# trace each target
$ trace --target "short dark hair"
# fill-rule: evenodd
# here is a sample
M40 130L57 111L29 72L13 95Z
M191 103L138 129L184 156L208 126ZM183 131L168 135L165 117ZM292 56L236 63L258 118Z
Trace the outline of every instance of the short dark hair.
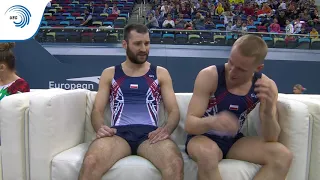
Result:
M0 63L2 63L6 64L9 69L11 70L15 70L15 58L14 54L12 50L14 48L15 44L16 43L0 43Z
M131 31L136 31L137 33L144 34L148 33L148 29L147 26L146 26L142 24L131 24L127 25L124 29L124 40L127 41L128 41L129 37L130 39L129 35Z

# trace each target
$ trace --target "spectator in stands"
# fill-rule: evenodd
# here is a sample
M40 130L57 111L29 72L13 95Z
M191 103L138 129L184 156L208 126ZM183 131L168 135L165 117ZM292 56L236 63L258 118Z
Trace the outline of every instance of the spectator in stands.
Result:
M275 33L280 33L280 24L279 26L278 21L276 17L275 19L274 17L273 22L269 27L270 27L270 32Z
M193 30L194 29L193 26L192 22L188 22L185 24L185 28L183 29L189 30Z
M307 9L305 10L304 10L302 14L300 16L301 20L305 21L308 25L312 26L313 24L313 20L311 18L310 14Z
M253 26L254 24L254 22L251 15L247 16L247 25L249 26Z
M232 13L232 11L226 11L223 13L222 14L224 18L224 24L227 24L231 21L233 24L233 19L235 15L235 14Z
M268 3L273 10L274 8L274 10L278 9L279 5L280 5L278 1L274 0L270 1L268 2L270 3Z
M287 18L285 16L285 12L284 11L280 11L279 13L279 17L278 15L277 19L280 26L281 27L285 27L286 26L286 22Z
M94 10L93 1L91 1L89 3L88 10L92 15L94 12Z
M316 8L311 14L311 19L313 20L314 24L318 24L319 22L319 18L318 11Z
M297 9L294 9L294 10L290 12L291 11L287 12L287 14L288 18L292 19L296 19L300 17L300 11L299 13Z
M105 6L103 10L103 13L112 14L112 10L110 9L108 4L105 4Z
M257 7L262 7L260 6L267 2L267 0L266 0L255 0L255 3L259 6Z
M156 19L152 13L150 13L147 20L146 26L149 28L159 28L159 24L157 18Z
M305 37L303 38L307 37L308 32L306 30L303 26L301 29L301 32L298 34L305 34L307 36L303 36L301 37ZM311 32L310 31L310 33L311 33Z
M296 94L301 94L308 89L304 88L301 84L296 84L293 88L293 93Z
M200 5L198 1L194 1L193 3L192 1L191 12L192 13L196 13L197 11L200 7Z
M287 35L293 34L294 32L294 28L290 21L287 19L286 22L286 26L285 30Z
M184 29L187 22L184 20L183 16L184 15L180 13L179 16L175 21L175 27L178 29Z
M196 11L199 12L202 14L207 14L205 13L209 12L209 7L208 9L207 5L204 4L206 3L201 3L200 6L200 8Z
M222 5L223 4L219 2L217 8L215 10L215 15L219 15L217 16L223 15L221 14L225 11Z
M254 16L255 10L252 4L252 3L247 4L249 5L245 5L245 7L243 9L244 13L249 16L250 14L250 16Z
M187 15L191 14L191 8L186 6L186 4L184 3L181 4L181 8L180 12L183 14L187 14Z
M164 28L170 29L171 28L175 28L175 24L173 20L172 21L172 17L170 13L169 15L168 13L167 18L163 23L162 26Z
M229 1L225 1L223 4L224 11L231 11L234 9L231 9L231 5Z
M248 31L247 26L247 25L244 21L242 24L241 31L244 33Z
M215 5L213 4L211 5L209 10L212 15L215 15Z
M120 10L118 9L117 4L113 4L112 10L112 14L120 14Z
M233 22L231 21L229 21L227 26L226 27L226 31L233 31Z
M200 12L198 12L193 20L193 26L197 29L204 29L204 21L205 23L204 18Z
M235 25L232 26L232 31L241 31L242 29L242 22L241 21L237 21Z
M242 3L238 3L240 4L235 4L234 10L233 10L235 15L241 15L241 14L243 11L243 7Z
M297 18L294 23L294 34L299 34L301 31L302 25L299 18Z
M179 15L181 10L180 5L181 4L176 4L175 8L174 9L174 13L175 15Z
M278 8L280 10L286 10L287 8L286 9L286 4L285 0L281 0L280 3L280 4Z
M296 10L295 2L291 1L290 3L289 1L289 6L287 10L288 13L290 13L294 11L295 10Z
M168 2L167 1L163 1L162 5L160 9L161 12L164 12L168 10ZM164 13L166 14L169 12Z
M0 100L7 96L18 93L29 92L30 90L29 84L23 79L16 74L15 63L15 58L14 54L12 50L16 44L12 43L0 43Z
M168 5L165 5L163 9L161 7L161 13L164 14L162 15L166 17L168 14L169 12L170 14L170 10Z
M270 17L272 13L272 10L267 3L263 3L262 12L264 16L269 16Z
M317 30L313 27L310 33L310 37L313 39L318 39L319 35Z
M210 25L214 25L212 17L210 12L207 12L206 14L205 21L205 25ZM212 27L214 26L210 26Z
M158 23L163 22L163 19L164 17L162 13L161 14L157 8L155 11L154 17L157 19Z
M79 25L82 26L88 26L86 27L91 26L92 26L93 20L92 14L90 13L88 9L85 9L84 11L85 17L85 21L81 24Z

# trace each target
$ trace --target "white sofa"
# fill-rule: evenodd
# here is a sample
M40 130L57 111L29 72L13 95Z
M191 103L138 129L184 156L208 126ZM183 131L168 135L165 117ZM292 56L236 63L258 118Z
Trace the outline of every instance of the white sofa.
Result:
M278 95L282 98L292 99L303 103L307 105L310 116L310 141L311 139L310 148L310 159L309 176L309 180L315 180L319 179L320 175L319 167L320 165L320 95L307 95L301 94L303 95L285 94L280 94Z
M29 172L28 167L29 162L27 154L28 152L28 141L27 137L28 133L26 124L28 124L29 100L32 96L40 93L46 90L38 90L33 92L17 94L6 97L0 101L0 105L1 139L1 168L2 172L1 178L8 180L26 180ZM51 93L55 91L65 91L62 89L51 89L46 91L47 93Z
M29 142L30 180L73 180L77 179L84 155L87 150L89 144L95 136L91 123L90 118L92 107L96 93L82 90L73 90L71 91L63 91L55 94L47 92L35 95L30 98L29 124ZM287 180L302 180L307 179L308 169L308 164L309 128L310 128L308 107L304 103L286 98L280 97L278 101L280 122L282 129L280 141L292 151L294 155L294 159L288 175ZM161 179L160 173L149 161L137 156L130 156L120 160L104 175L103 180L150 179ZM186 135L183 129L187 108L191 97L191 93L176 94L180 110L181 116L180 122L178 127L172 135L172 139L180 146L185 162L185 180L196 180L197 165L185 155L184 150ZM252 179L255 174L259 169L260 165L234 160L222 160L219 166L222 176L224 180L245 180ZM256 108L249 116L243 130L244 134L249 135L257 135L259 122L258 109ZM163 123L166 119L166 115L162 106L159 115ZM110 125L110 111L108 106L106 112L106 123Z

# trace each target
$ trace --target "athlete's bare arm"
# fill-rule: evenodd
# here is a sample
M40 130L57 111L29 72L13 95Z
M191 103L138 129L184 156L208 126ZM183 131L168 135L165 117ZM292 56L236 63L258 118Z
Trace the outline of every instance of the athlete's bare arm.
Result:
M180 117L179 108L177 103L175 94L173 88L172 81L171 77L169 73L165 68L158 66L157 69L157 74L160 84L161 90L161 94L165 108L166 109L168 114L168 118L167 122L165 126L169 131L170 134L175 130L179 122Z
M157 74L161 90L161 94L164 104L166 110L168 114L168 118L166 123L161 127L157 128L156 130L149 133L148 137L151 143L153 144L166 139L170 137L170 136L177 126L179 122L180 117L179 110L173 88L172 84L172 80L169 73L165 68L157 66Z
M104 112L107 104L109 100L110 90L111 83L114 75L114 71L115 71L114 67L109 67L103 71L101 77L100 76L99 88L96 96L95 99L91 116L91 119L92 125L95 131L98 132L98 131L104 123Z
M256 87L255 91L257 92L257 96L260 100L260 107L259 112L261 123L261 131L265 141L270 142L277 142L281 129L279 124L278 121L277 102L278 98L278 89L276 83L265 75L263 75L261 79L260 79L255 83Z
M208 104L211 94L216 91L218 82L218 76L217 71L215 66L210 66L200 71L195 81L193 95L189 104L185 126L185 128L186 132L190 134L199 135L204 133L211 129L211 121L212 117L209 117L201 118L204 114L208 106Z

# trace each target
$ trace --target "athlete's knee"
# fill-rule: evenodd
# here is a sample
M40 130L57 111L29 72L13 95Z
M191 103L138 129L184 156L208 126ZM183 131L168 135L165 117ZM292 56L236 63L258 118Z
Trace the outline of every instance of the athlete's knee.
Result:
M172 177L170 178L177 177L181 177L179 178L173 178L176 179L181 179L181 178L183 175L183 171L184 163L182 157L179 155L171 155L167 158L170 158L170 160L166 161L166 165L165 163L164 166L165 168L161 170L161 173L166 177Z
M98 161L98 157L97 159L96 155L92 154L87 154L84 158L83 162L83 166L84 170L94 170L98 168L95 168L99 166Z
M193 159L196 161L199 168L206 168L210 169L218 167L218 164L222 156L222 153L220 149L216 143L214 142L210 143L206 143L202 142L203 143L191 143L189 147L188 148L189 153L192 159Z
M280 143L273 143L269 145L271 146L270 147L267 153L267 163L276 169L281 171L283 170L287 171L290 167L292 162L293 156L292 152L286 147Z

